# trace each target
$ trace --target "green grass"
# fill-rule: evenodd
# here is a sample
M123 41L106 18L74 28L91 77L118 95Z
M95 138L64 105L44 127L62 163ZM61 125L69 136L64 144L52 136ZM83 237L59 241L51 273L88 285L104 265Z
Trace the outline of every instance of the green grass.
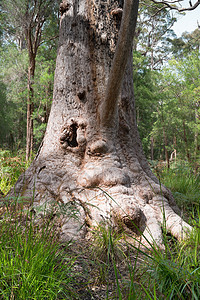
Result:
M116 291L115 295L116 299L200 299L200 213L199 209L200 195L200 179L198 174L194 174L192 169L184 165L180 165L172 169L165 169L159 170L160 179L162 183L169 187L172 191L180 208L186 213L193 227L193 230L188 240L180 242L163 231L163 239L165 250L160 250L153 243L149 252L142 249L136 249L134 246L135 238L129 237L129 241L127 246L129 255L124 252L124 259L126 266L126 277L123 269L122 272L118 261L117 250L121 249L119 239L116 239L116 234L108 226L106 235L106 229L101 228L101 235L94 236L97 241L98 249L102 249L100 253L109 253L109 257L112 257L112 264L109 262L112 266L115 277L115 286Z
M79 274L74 267L77 263L77 253L73 254L68 243L61 247L58 241L54 226L48 220L38 224L29 210L18 210L17 203L11 204L2 209L0 225L0 299L97 299L90 297L93 293L92 286L107 286L103 299L200 299L200 256L199 252L200 232L199 221L194 224L194 229L189 240L180 243L164 233L165 252L158 249L154 244L148 252L134 246L134 241L131 236L126 242L125 236L117 234L110 226L102 224L94 231L92 243L88 243L87 252L78 252L79 258L84 257L84 267ZM83 295L77 287L77 282L81 282L84 290L91 288L87 298ZM89 281L82 282L87 277Z
M29 210L25 215L24 210L18 210L17 201L15 201L2 210L0 225L0 299L72 299L75 294L73 287L75 274L72 271L75 259L66 255L68 245L66 244L65 248L61 247L54 232L55 228L47 222L40 223L40 227Z
M0 191L2 191L5 195L15 183L19 177L21 173L23 173L28 166L29 166L30 162L27 163L25 159L25 155L24 153L19 151L19 153L12 153L8 150L4 150L0 149Z
M200 228L197 223L189 239L181 243L164 233L163 235L165 250L161 250L155 245L151 245L149 252L134 247L134 238L131 243L131 236L128 243L129 254L126 254L125 265L126 263L126 276L124 276L124 270L121 271L120 266L115 258L113 250L112 256L113 268L115 276L116 294L116 299L196 299L200 299L200 248L199 244L200 240Z
M195 174L192 168L187 164L180 161L175 164L177 165L172 165L170 169L164 168L157 169L156 175L158 176L161 182L171 190L177 203L180 208L190 213L193 208L200 205L200 173Z
M194 231L193 236L191 236L190 240L181 244L174 240L170 241L168 236L164 236L165 242L165 252L158 251L154 249L152 257L150 258L147 270L151 275L151 280L154 284L154 292L160 297L164 297L164 299L199 299L200 295L199 284L200 286L200 271L198 265L200 261L199 254L196 253L195 245L195 237L200 234L199 229ZM153 294L153 291L150 292ZM153 296L150 297L153 299Z

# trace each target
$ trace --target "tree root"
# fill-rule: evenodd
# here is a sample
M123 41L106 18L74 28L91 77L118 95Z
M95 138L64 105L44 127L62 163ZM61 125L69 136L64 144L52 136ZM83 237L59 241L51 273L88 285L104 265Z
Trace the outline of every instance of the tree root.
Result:
M81 192L82 204L83 202L85 208L87 205L87 215L84 207L83 212L81 219L86 220L85 224L79 232L77 238L81 235L82 237L101 222L106 223L112 226L117 230L126 232L139 242L149 248L152 244L162 248L163 246L163 234L162 228L169 232L180 241L187 238L192 229L192 227L188 224L177 214L173 210L170 206L167 199L160 196L155 196L152 200L152 204L146 203L142 200L126 194L109 194L109 190L107 191L100 189L88 189ZM63 232L63 238L67 233L68 227L65 225ZM76 233L73 231L71 236L68 238L75 238ZM77 193L76 198L81 197Z

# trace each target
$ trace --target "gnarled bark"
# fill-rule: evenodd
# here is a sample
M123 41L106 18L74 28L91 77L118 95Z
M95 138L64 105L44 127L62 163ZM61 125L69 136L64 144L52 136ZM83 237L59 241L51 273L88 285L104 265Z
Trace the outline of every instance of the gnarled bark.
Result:
M54 201L59 201L64 204L71 202L80 204L79 221L71 220L63 225L63 237L68 238L87 234L88 228L108 219L116 226L121 226L139 236L143 235L150 241L155 240L158 244L162 244L162 224L166 221L166 227L172 234L178 238L185 234L185 230L191 230L190 226L183 221L175 212L177 208L171 194L165 187L161 187L157 178L153 175L143 154L142 148L138 133L135 114L132 73L132 55L131 48L138 5L137 1L126 0L122 20L120 37L118 38L122 12L116 0L70 0L65 2L66 9L62 12L60 28L60 42L58 51L54 89L54 99L43 144L31 167L26 171L25 175L20 177L15 187L15 192L32 199L34 189L34 205ZM122 50L127 59L121 55Z

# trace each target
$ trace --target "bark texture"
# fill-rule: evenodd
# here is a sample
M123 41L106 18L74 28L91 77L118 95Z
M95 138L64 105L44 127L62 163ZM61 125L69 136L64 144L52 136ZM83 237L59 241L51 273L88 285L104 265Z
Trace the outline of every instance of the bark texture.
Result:
M44 141L32 165L18 181L11 194L16 193L32 200L34 192L34 206L57 201L63 205L79 205L79 220L72 219L67 223L67 217L62 228L63 238L79 237L87 234L89 228L103 221L110 220L115 227L119 226L139 236L143 235L151 241L155 240L158 244L162 244L162 224L166 220L166 227L173 235L179 238L185 234L185 229L192 229L175 212L177 208L171 194L165 187L161 187L157 179L152 173L144 156L138 133L135 114L132 74L132 63L131 42L126 40L126 51L122 48L124 54L127 50L128 63L122 66L123 77L121 76L120 59L127 59L116 55L118 47L117 43L122 15L122 6L117 0L71 0L63 1L60 28L60 39L57 60L54 89L54 98ZM129 3L132 15L136 19L138 1L126 0L123 9L125 14ZM134 21L124 30L134 30ZM113 64L117 58L118 65Z

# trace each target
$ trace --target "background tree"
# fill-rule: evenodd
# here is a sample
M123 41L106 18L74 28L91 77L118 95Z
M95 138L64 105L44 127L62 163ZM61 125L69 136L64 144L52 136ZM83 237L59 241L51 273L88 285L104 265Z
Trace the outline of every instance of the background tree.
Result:
M146 157L157 160L169 160L172 154L177 147L178 158L183 159L191 155L190 163L198 165L198 154L194 156L194 135L198 137L198 129L196 129L196 134L194 134L194 117L196 109L196 116L198 115L197 110L198 104L194 104L194 94L198 94L197 90L199 85L198 78L198 69L199 61L198 40L193 37L198 37L198 28L195 31L189 34L185 32L179 39L173 38L173 34L167 37L169 44L164 68L161 64L157 64L158 70L151 70L150 56L143 56L141 44L142 39L138 39L137 45L138 49L134 54L133 65L134 63L134 79L137 119L138 127L144 150ZM198 144L197 138L195 144Z
M175 35L172 29L171 29L174 24L176 19L166 7L162 3L158 4L152 4L152 1L145 1L145 3L141 3L140 6L139 15L136 29L135 42L135 48L144 56L148 58L149 64L151 70L156 69L160 69L163 63L169 58L171 51L171 43L169 43L169 39L175 38Z
M36 58L38 51L39 46L45 41L46 36L44 36L43 32L48 32L47 28L50 24L53 19L54 27L54 31L56 28L54 18L51 17L56 15L56 4L59 2L56 0L47 0L49 1L35 0L30 1L28 0L19 0L11 1L7 1L2 1L2 8L3 14L7 16L7 21L11 24L15 37L18 41L20 49L27 47L28 53L28 66L27 87L28 91L27 98L27 124L26 151L26 159L28 160L33 149L33 121L34 99L34 91L33 86L35 74Z
M168 39L169 41L172 45L172 52L175 57L178 58L182 57L182 58L188 54L196 50L197 51L199 51L200 49L200 29L198 28L191 33L186 33L188 32L183 33L181 37L179 38L170 38Z
M174 59L170 61L168 67L165 68L160 76L160 84L159 82L160 89L157 113L155 116L157 119L153 126L152 134L159 145L160 145L161 135L160 127L164 124L166 128L166 134L168 142L168 150L171 154L176 149L179 159L184 159L187 157L188 162L198 164L199 149L198 145L199 145L199 90L199 52L193 52L178 60Z
M1 133L5 136L1 143L1 147L7 147L14 150L25 148L26 142L26 117L27 83L28 57L26 48L22 51L18 49L15 43L9 43L3 46L0 60L1 62L0 70L3 86L4 84L4 93L6 101L7 120L5 124L1 118L0 122L9 129L9 134ZM53 95L53 86L56 52L55 47L51 48L46 45L41 47L36 59L36 69L33 88L34 88L34 109L32 117L34 124L34 150L37 150L43 138L49 114ZM12 135L14 139L12 144L9 144L8 139L8 135Z
M1 121L0 124L0 139L1 143L4 143L5 141L5 136L9 135L8 134L9 130L6 125L7 124L6 119L8 116L6 108L7 105L6 100L6 90L5 86L1 80L0 82L0 107L1 105L0 116Z
M175 37L175 34L171 28L176 20L172 13L162 3L153 5L151 1L147 1L144 3L140 3L139 13L134 41L133 66L134 64L134 85L136 105L136 114L138 127L145 155L152 160L159 158L160 148L162 147L157 147L154 140L156 138L151 134L153 127L153 125L156 120L157 108L159 106L160 92L158 88L159 77L161 76L163 64L168 62L172 55L172 41Z
M148 58L144 56L139 52L133 52L133 78L135 95L136 107L136 113L138 128L143 147L144 152L146 157L150 158L152 160L157 157L157 151L154 147L154 141L151 134L156 118L155 112L157 111L158 103L160 98L160 94L158 88L158 78L160 73L154 70L151 70L149 60Z
M4 136L4 141L2 141L3 144L9 146L12 150L21 148L25 146L26 126L26 113L27 85L27 73L28 59L26 51L19 51L14 43L9 43L8 45L4 45L2 51L0 60L1 64L0 70L2 81L4 85L5 89L4 93L6 101L5 106L2 106L6 112L6 119L4 124L7 128L7 132L1 132ZM9 138L12 137L12 139Z

